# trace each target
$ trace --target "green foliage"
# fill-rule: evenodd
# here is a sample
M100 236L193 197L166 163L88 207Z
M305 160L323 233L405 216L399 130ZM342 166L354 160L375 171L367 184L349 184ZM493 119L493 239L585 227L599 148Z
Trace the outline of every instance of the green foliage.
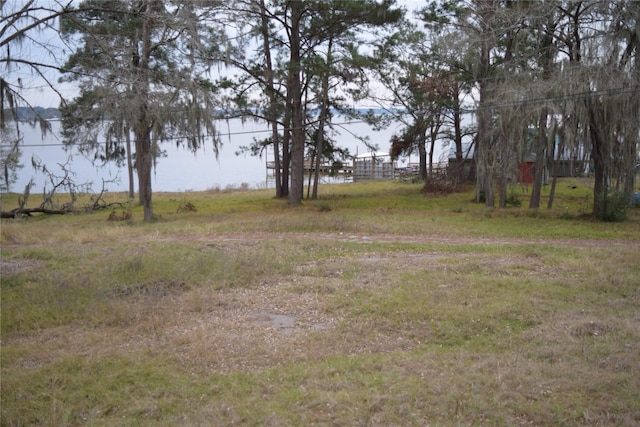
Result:
M628 205L627 197L623 192L615 191L613 192L607 192L601 197L600 202L595 204L598 207L594 213L596 219L607 222L620 222L628 219L627 209Z
M568 212L563 212L559 217L559 218L568 220L572 220L575 219L574 215Z
M516 207L520 207L522 203L518 195L512 193L507 197L506 201L506 205L509 206Z

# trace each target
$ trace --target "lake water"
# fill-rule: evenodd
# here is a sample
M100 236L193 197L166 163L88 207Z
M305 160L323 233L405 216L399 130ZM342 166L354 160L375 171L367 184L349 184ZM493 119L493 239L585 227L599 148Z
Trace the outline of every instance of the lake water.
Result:
M216 159L211 141L195 154L170 142L163 143L161 148L167 152L167 157L160 158L153 173L152 184L153 191L174 192L201 191L216 188L236 187L244 184L252 188L264 188L268 186L266 162L274 159L271 151L261 158L245 154L236 155L241 146L249 146L254 139L263 139L271 135L265 123L245 122L235 119L228 122L220 122L219 130L223 135L222 140L223 144ZM60 126L60 122L52 122L53 133L43 139L39 130L22 124L21 130L24 135L21 163L25 166L18 172L19 177L17 182L11 185L11 191L21 192L31 179L36 183L31 193L41 192L47 180L46 176L34 170L31 166L32 156L43 161L51 171L60 174L62 169L57 165L65 163L71 155L70 170L74 171L76 183L93 182L93 191L99 191L102 186L102 180L117 180L106 185L107 190L112 192L127 191L128 183L126 168L117 168L113 163L106 166L97 166L74 150L68 153L64 150L57 135ZM348 122L344 119L337 118L334 123L346 123L337 128L338 134L333 137L339 146L348 148L351 154L365 154L369 152L365 144L355 136L368 136L371 142L379 147L378 154L388 154L390 136L400 130L399 124L382 131L374 131L367 124L360 122ZM448 148L437 147L434 162L443 157L444 153L448 154ZM399 162L399 166L412 162L417 162L417 156ZM137 192L137 177L134 186Z

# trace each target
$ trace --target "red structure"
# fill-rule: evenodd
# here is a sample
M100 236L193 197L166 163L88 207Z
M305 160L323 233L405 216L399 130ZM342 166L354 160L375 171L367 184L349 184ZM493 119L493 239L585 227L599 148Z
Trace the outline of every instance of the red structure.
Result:
M518 167L519 171L518 176L518 182L521 184L532 184L534 179L534 162L522 162L524 163L519 163Z

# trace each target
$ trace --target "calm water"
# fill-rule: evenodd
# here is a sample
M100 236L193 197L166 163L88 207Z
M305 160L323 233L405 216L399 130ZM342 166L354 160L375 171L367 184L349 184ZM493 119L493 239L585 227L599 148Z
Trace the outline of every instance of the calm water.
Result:
M269 132L265 124L251 123L243 123L238 119L222 123L219 128L223 136L223 145L216 160L211 141L202 149L195 154L170 142L164 143L161 148L167 152L167 157L159 159L153 175L152 190L173 192L196 191L247 184L250 188L265 188L267 184L266 160L272 160L272 152L261 158L245 154L236 155L240 147L250 145L254 139L268 138ZM64 164L71 155L69 169L75 173L75 183L93 182L93 191L99 191L102 186L102 180L117 180L106 185L107 190L113 192L128 190L128 181L126 168L118 168L112 164L105 166L94 166L92 162L75 151L67 152L61 147L57 134L59 122L52 122L54 133L43 139L39 130L23 125L24 143L22 150L22 162L24 166L19 172L19 180L11 186L11 191L21 192L31 178L35 183L32 193L41 192L47 180L45 176L35 171L31 166L32 156L43 161L48 169L58 174L62 173L59 164ZM344 126L334 138L340 146L348 148L352 154L367 154L369 149L353 135L368 136L371 142L379 146L378 154L388 154L390 136L399 130L396 125L378 133L363 123L351 123ZM449 150L438 147L434 161ZM340 123L345 121L338 118L335 122ZM407 161L418 161L414 158ZM137 192L137 179L135 186Z

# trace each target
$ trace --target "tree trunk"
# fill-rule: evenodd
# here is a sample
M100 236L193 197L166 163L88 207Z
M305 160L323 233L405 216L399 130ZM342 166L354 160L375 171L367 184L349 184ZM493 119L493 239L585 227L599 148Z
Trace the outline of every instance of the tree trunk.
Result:
M418 144L419 162L419 176L421 180L426 180L428 176L427 162L426 143L426 139L424 130L421 123L418 127L418 136L419 140Z
M607 186L606 161L605 142L602 138L598 129L596 117L595 106L589 105L589 131L591 139L592 153L592 159L594 166L594 192L593 213L596 218L600 218L604 210L607 194Z
M454 109L453 109L455 149L456 166L455 177L456 183L461 183L464 179L464 163L462 141L461 118L460 105L458 97L458 90L455 90L456 96L454 100Z
M553 144L548 144L547 136L548 126L548 108L544 107L540 113L538 124L538 133L536 141L536 157L534 167L534 179L532 193L529 206L530 209L538 209L540 205L544 177L543 170L544 172L545 151L549 145L555 146L555 135L549 135ZM543 35L540 48L542 55L540 61L543 69L543 73L542 77L544 81L550 80L553 67L555 51L552 47L554 42L554 35L556 31L556 24L553 18L549 17L543 25ZM554 156L553 148L548 158L553 162Z
M307 181L307 191L306 198L309 199L312 188L313 186L315 190L316 186L312 184L312 180L318 180L317 175L314 170L315 164L316 164L316 160L319 156L318 157L316 152L311 155L309 173ZM317 184L317 182L318 181L314 181L314 184Z
M300 25L302 16L302 3L297 1L290 1L290 7L291 11L290 48L291 49L290 56L289 73L291 77L292 122L291 173L291 187L289 195L289 202L293 205L297 205L301 204L303 196L304 180L304 160L305 138L304 120L302 104L301 57Z
M7 163L6 162L3 166L4 170L4 177L6 186L6 190L8 194L10 191L9 169Z
M324 116L321 116L319 122L318 126L318 130L316 138L316 148L314 170L314 176L313 189L311 198L315 200L318 196L318 185L320 177L320 169L322 162L322 154L324 142ZM321 115L325 114L324 107L321 111Z
M139 198L144 210L144 221L151 221L153 218L152 191L151 179L152 173L153 157L151 139L151 125L147 112L149 100L150 81L149 72L149 63L151 55L151 32L149 18L142 15L141 50L139 68L140 77L137 82L137 91L136 96L139 97L139 104L134 131L136 151L136 168L138 173L139 193ZM145 4L145 11L149 6L149 4Z
M634 206L634 194L635 182L637 171L636 166L638 159L638 140L637 136L640 131L640 100L636 95L631 102L630 110L636 118L631 132L627 132L628 137L625 137L626 158L625 167L625 178L623 190L628 202L629 206ZM634 2L634 14L636 17L634 45L635 53L635 57L633 75L636 82L640 82L640 19L638 19L640 12L640 5ZM636 134L636 138L632 137Z
M491 76L491 67L489 42L486 38L482 40L481 45L478 74L477 78L479 85L479 104L477 114L478 127L476 137L476 146L477 154L476 158L477 178L477 197L480 198L480 191L484 192L485 202L485 207L495 207L495 198L493 190L493 182L495 162L491 160L495 153L492 153L492 137L490 131L492 124L491 122L492 114L489 101L490 97L489 82L488 80ZM484 28L483 32L487 33L488 29ZM488 35L482 34L487 37Z
M282 188L281 198L288 197L289 193L289 185L291 161L290 151L291 141L291 103L287 100L287 107L285 110L284 125L282 145L282 174L281 178Z
M636 173L636 160L638 155L636 151L636 142L628 140L631 138L625 138L625 146L626 150L624 163L625 171L623 187L623 191L629 207L634 205L634 193ZM640 117L640 113L636 116Z
M152 174L153 155L151 149L150 131L148 127L142 122L134 132L136 140L135 144L136 148L136 167L138 175L139 189L139 200L144 210L144 221L149 221L153 219L152 192L151 178Z
M275 180L276 198L283 198L282 172L282 167L280 153L279 135L278 130L278 125L277 120L271 121L272 133L272 139L274 155Z
M543 108L538 121L538 134L536 140L536 156L534 166L533 186L529 206L530 209L539 209L543 183L545 156L545 152L547 144L547 138L546 134L547 128L547 117L548 113L546 108Z
M483 177L482 186L484 192L485 202L485 206L491 208L495 208L495 194L493 188L493 181L490 175L488 174Z
M440 127L441 122L440 117L432 117L430 121L429 134L430 140L430 144L428 156L429 177L433 176L434 155L435 149L435 145Z
M129 198L132 199L135 197L134 178L134 170L132 158L132 150L129 126L126 126L124 130L126 142L127 172L128 170L129 191L128 189Z
M282 170L280 151L277 116L276 106L277 106L276 92L274 84L274 76L270 45L269 24L268 18L266 14L266 6L264 0L260 0L261 26L261 30L263 38L263 45L265 57L265 74L266 88L269 99L269 119L272 131L272 140L274 155L275 183L276 197L279 198L283 197Z
M433 167L434 161L433 161L435 145L435 139L433 139L433 134L432 137L429 144L430 144L429 148L428 157L428 165L429 177L433 177Z
M316 139L315 177L313 186L312 199L317 199L318 195L318 189L322 156L324 148L324 128L329 110L329 79L330 69L332 62L332 57L333 37L330 37L328 43L327 49L326 68L323 72L322 79L322 98L319 116L318 130Z
M558 167L561 157L561 155L564 151L564 135L561 135L562 139L557 149L558 150L554 160L551 173L552 179L547 209L550 210L552 209L554 201L557 182ZM552 134L552 143L550 148L552 153L555 151L555 130ZM552 127L557 130L557 125Z
M507 194L507 180L504 175L503 173L502 175L499 179L499 208L503 209L506 208Z
M484 199L486 207L495 207L495 196L493 190L493 169L495 166L491 156L496 153L491 153L491 137L489 133L491 115L486 104L481 101L478 113L478 125L476 149L477 149L476 164L477 170L478 200L481 191L484 193Z

